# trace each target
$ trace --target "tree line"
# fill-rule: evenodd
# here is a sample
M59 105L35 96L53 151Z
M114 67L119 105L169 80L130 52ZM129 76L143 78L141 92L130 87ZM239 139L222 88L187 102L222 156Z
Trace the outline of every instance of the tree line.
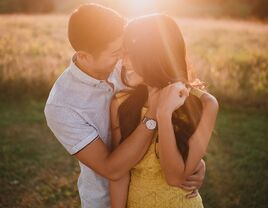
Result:
M192 8L202 8L204 14L208 13L209 15L211 10L205 8L216 7L221 8L221 12L220 15L239 16L252 16L262 18L268 18L268 0L186 0L182 1L174 0L156 0L155 2L161 5L165 5L168 11L172 11L173 15L176 8L181 8L181 5L191 4ZM115 0L111 1L105 0L75 0L77 1L71 0L0 0L0 13L44 13L63 12L67 12L71 10L78 5L85 2L95 2L104 4L109 5L115 9L122 11L122 4L128 4L123 0ZM192 11L187 11L190 13Z
M50 13L54 11L55 7L54 1L52 0L0 0L0 13Z

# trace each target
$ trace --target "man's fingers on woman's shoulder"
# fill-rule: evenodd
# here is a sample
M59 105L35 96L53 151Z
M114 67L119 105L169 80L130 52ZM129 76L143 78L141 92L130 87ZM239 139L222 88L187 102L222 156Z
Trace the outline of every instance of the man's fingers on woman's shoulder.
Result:
M197 196L198 195L198 191L196 188L193 192L187 195L186 194L186 198L189 198L187 199L192 198L193 198Z
M194 186L180 185L180 189L181 188L186 191L193 191L198 187Z
M183 186L188 187L197 187L200 183L200 181L198 180L194 180L196 181L187 181L182 184Z
M188 177L187 177L186 181L199 181L203 180L203 176L201 174L195 173L197 174L192 175Z

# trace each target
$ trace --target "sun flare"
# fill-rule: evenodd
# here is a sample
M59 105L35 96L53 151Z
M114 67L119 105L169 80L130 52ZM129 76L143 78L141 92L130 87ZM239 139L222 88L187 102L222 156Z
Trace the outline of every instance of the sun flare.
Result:
M150 10L154 10L156 9L158 4L158 0L138 0L140 1L134 0L129 0L124 2L130 12L142 12Z

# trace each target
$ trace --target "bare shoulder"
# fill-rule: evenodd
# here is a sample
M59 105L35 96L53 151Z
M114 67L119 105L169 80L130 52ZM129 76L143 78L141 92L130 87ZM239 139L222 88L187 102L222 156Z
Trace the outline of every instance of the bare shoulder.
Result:
M217 98L213 95L207 92L204 92L203 96L201 97L201 101L206 104L210 105L210 106L215 108L216 109L220 108L219 107L219 104Z
M116 110L118 110L119 106L126 100L129 95L128 91L124 90L125 91L121 91L115 94L111 102L111 109Z
M111 102L110 108L111 114L113 112L117 112L118 109L120 105L118 99L117 100L116 96L114 96Z

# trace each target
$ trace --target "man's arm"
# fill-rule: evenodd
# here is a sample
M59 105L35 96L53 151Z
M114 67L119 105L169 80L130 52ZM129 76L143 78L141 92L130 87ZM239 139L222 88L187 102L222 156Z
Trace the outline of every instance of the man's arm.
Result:
M123 177L116 181L109 181L109 190L110 194L111 208L125 208L126 206L128 194L128 190L130 179L130 174L128 171ZM111 108L111 118L112 138L112 146L113 150L117 148L120 144L121 138L121 133L118 113L119 103L116 98L112 101Z
M154 132L147 129L143 123L140 123L137 128L133 131L131 135L127 138L111 153L109 152L107 147L100 138L97 139L93 142L88 145L82 150L75 154L75 156L78 160L98 173L103 176L111 180L118 180L123 176L142 159L148 148L151 142L152 137ZM149 109L145 115L152 118L156 116L155 115L157 103L157 95L156 91L149 96L148 101L149 105ZM117 100L113 100L112 106L116 106L117 109L118 107L113 103ZM118 110L111 109L112 113Z
M142 158L150 144L153 132L149 130L141 123L134 132L120 145L111 153L109 151L105 143L99 138L94 141L88 145L82 150L75 154L75 156L78 160L98 173L103 176L111 180L118 180L123 176Z

